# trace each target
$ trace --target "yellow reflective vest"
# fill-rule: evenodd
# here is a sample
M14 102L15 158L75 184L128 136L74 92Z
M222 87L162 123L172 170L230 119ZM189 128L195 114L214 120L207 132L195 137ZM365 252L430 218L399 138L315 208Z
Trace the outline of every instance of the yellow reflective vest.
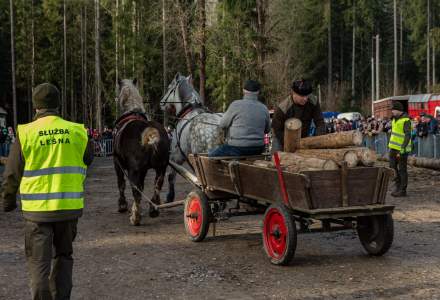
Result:
M18 126L18 134L25 163L23 176L19 188L23 212L49 212L65 210L81 210L84 205L83 195L84 191L84 183L87 167L84 163L83 158L88 140L87 134L83 125L67 121L57 116L46 116L27 124Z
M404 123L411 120L407 117L402 117L398 119L393 119L392 124L390 141L389 142L389 148L392 149L399 151L399 152L408 153L412 151L412 143L411 138L408 143L408 144L405 149L402 149L403 144L405 137L404 127Z

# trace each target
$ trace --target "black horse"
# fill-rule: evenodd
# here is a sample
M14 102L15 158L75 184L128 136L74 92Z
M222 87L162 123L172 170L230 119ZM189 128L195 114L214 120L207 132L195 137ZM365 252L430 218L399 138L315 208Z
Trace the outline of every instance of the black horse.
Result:
M125 176L127 176L132 186L132 191L134 199L131 211L130 219L131 225L139 225L141 220L141 209L140 202L142 197L141 192L144 188L144 181L148 170L152 168L155 170L156 174L154 185L154 194L151 201L156 204L160 204L160 191L162 187L168 163L170 143L168 136L163 126L157 122L148 120L145 113L142 99L136 86L136 79L132 80L125 79L119 82L119 87L120 93L117 99L120 108L123 113L119 118L116 123L117 132L114 139L114 163L118 181L118 186L120 195L118 204L119 208L118 211L122 213L128 211L128 205L124 194L125 188ZM151 205L149 205L149 213L150 217L157 217L160 212Z

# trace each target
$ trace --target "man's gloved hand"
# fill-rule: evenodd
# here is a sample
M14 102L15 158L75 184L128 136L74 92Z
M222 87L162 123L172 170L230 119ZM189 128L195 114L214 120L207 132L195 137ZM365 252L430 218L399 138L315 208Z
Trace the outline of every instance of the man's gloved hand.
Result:
M4 212L9 212L14 211L17 207L17 205L15 201L13 204L5 204L4 207Z

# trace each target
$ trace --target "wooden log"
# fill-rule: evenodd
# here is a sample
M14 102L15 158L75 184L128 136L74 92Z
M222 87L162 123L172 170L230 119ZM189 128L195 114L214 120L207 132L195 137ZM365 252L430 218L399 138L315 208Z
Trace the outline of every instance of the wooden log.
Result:
M317 171L321 170L321 169L306 167L307 166L293 165L289 165L287 166L282 166L282 169L289 172L294 173L299 173L305 171ZM268 168L275 168L275 164L271 161L259 160L254 160L252 164L259 167Z
M338 165L335 161L328 159L322 159L310 157L306 157L295 153L279 152L280 162L282 167L291 166L295 166L302 169L306 169L308 168L322 170L338 170Z
M2 157L4 156L0 157L0 164L5 165L6 165L8 158L9 157Z
M290 165L290 166L285 167L285 169L287 172L296 173L300 173L306 171L321 171L321 169L307 167L294 165Z
M427 158L423 157L415 157L412 156L408 157L408 164L409 164L416 167L425 168L435 170L440 170L440 159Z
M294 118L290 118L285 122L284 139L284 151L287 152L294 152L299 148L300 144L301 136L301 132L302 122L298 119Z
M336 162L341 166L343 162L347 162L347 167L354 167L358 165L359 160L358 156L356 152L349 149L342 148L344 149L299 149L295 153L305 157L313 157L321 159L328 159L332 160Z
M439 159L420 157L409 156L408 159L408 164L415 167L428 169L440 171L440 159ZM389 162L389 158L388 153L387 155L379 157L378 160L380 161Z
M274 168L275 166L273 162L272 161L260 160L255 160L254 162L253 160L253 165L260 167L269 168Z
M351 146L360 146L362 143L362 136L361 132L352 130L354 131L349 131L329 134L325 135L310 137L301 139L300 144L300 148L305 149L318 149L337 148L341 148Z
M360 165L365 166L373 166L377 160L377 155L375 151L365 147L356 147L352 148L347 148L347 150L354 151L356 154L358 158L359 162Z

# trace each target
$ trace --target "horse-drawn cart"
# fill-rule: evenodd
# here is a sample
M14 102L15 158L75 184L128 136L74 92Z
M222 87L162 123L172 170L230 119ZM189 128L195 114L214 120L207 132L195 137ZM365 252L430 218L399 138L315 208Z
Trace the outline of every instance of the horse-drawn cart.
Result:
M364 248L369 254L378 256L387 252L393 241L393 223L392 214L394 206L384 204L391 171L383 167L367 167L347 168L343 166L340 170L310 171L295 173L255 165L254 160L271 157L235 157L209 158L205 155L192 155L188 158L197 176L172 163L172 167L197 187L186 197L184 209L184 219L186 231L192 241L202 241L208 232L210 224L235 215L264 213L262 236L265 251L273 264L288 264L294 256L298 232L316 232L355 229ZM251 211L238 210L240 204L250 207ZM226 202L237 200L235 208Z

